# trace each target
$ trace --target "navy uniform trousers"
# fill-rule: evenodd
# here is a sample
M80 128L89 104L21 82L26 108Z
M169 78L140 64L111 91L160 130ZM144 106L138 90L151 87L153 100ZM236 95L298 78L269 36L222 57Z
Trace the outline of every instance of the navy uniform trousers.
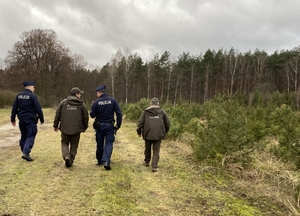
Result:
M21 150L23 153L24 154L29 155L34 144L35 138L37 133L37 129L36 120L20 120L19 123L19 128L21 133L20 146Z
M105 162L110 163L110 161L113 149L113 142L115 141L114 130L114 126L110 123L100 123L96 130L96 140L97 144L96 153L96 159L98 160L98 164L102 163L100 162Z

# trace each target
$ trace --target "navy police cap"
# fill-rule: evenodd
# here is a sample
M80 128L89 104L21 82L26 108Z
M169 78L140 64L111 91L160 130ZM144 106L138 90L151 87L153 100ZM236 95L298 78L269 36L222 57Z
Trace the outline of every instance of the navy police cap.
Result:
M35 86L35 82L31 81L26 81L24 82L23 83L24 87L31 86Z
M96 92L101 91L106 89L106 86L105 85L101 85L96 88Z

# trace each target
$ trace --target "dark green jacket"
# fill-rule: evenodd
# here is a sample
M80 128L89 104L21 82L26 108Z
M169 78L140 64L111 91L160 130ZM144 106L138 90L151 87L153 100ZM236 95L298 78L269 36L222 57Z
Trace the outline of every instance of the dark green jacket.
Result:
M156 105L152 105L145 109L139 119L137 131L138 134L142 134L143 138L143 139L150 140L158 140L163 139L168 132L170 128L170 122L168 117L165 111L160 107Z
M54 120L53 127L55 128L59 128L61 132L65 134L72 135L78 134L85 131L88 127L88 123L89 119L88 111L86 106L80 99L75 96L72 95L61 101L56 111L56 114Z

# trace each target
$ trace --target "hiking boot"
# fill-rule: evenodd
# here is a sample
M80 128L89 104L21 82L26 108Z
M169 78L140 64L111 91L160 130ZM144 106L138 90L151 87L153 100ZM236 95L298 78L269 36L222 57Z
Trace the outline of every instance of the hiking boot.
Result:
M144 160L143 163L146 167L149 167L149 163L146 163Z
M159 171L159 168L152 168L152 172L155 172Z
M110 164L107 162L103 162L104 168L107 170L111 170Z
M66 158L65 156L65 166L67 167L71 167L72 165L72 161L71 163L70 159L68 155Z
M23 154L21 157L27 161L34 161L29 155Z

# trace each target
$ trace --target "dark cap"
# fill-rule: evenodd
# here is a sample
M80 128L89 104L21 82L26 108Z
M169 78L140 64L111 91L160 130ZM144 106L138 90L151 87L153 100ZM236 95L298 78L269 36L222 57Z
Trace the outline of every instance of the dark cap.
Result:
M83 94L84 92L85 91L81 91L78 87L75 87L71 89L70 93L73 95L78 94L78 93Z
M105 85L101 85L96 88L96 92L101 91L106 89L106 86Z
M31 81L26 81L24 82L23 83L24 87L31 86L35 86L35 82Z

